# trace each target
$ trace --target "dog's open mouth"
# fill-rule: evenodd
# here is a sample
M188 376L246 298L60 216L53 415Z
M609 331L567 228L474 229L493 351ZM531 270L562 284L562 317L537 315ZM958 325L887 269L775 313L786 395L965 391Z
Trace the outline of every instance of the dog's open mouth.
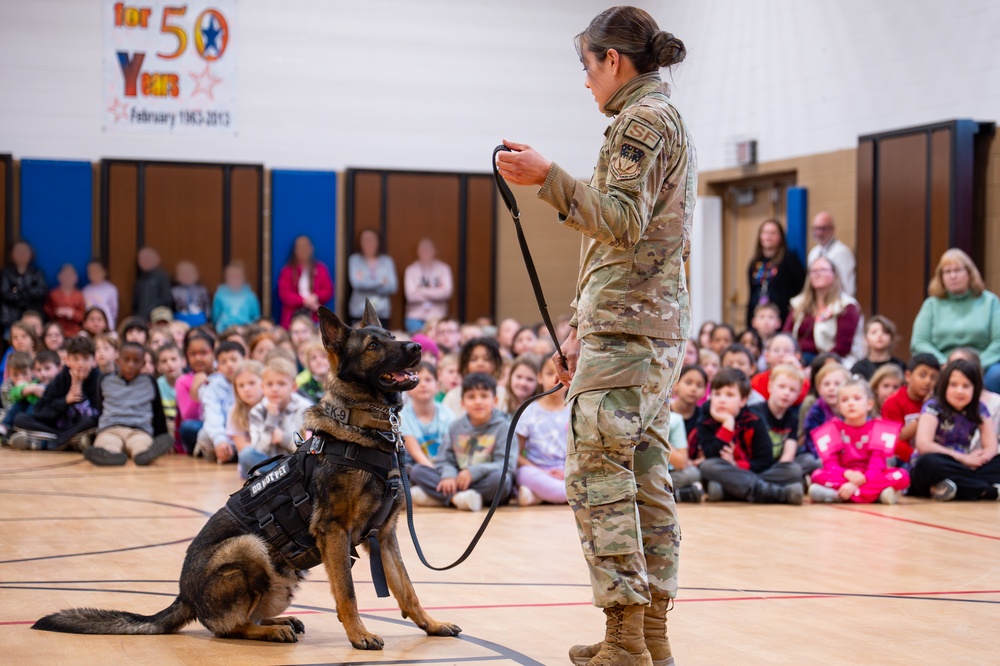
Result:
M397 388L403 386L407 386L411 388L419 381L416 371L411 369L401 371L388 373L383 374L380 378L380 383L387 388Z

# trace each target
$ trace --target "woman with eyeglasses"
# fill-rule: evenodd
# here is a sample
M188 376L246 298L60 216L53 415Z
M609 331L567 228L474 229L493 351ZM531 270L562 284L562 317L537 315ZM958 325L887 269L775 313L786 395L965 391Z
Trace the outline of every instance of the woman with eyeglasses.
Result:
M854 298L844 292L835 266L828 258L820 256L809 265L807 280L802 292L790 300L791 310L786 320L783 330L792 334L798 342L804 363L809 363L820 353L833 353L845 360L848 367L857 359L852 357L861 317L860 306Z
M961 346L978 351L984 372L984 387L990 391L1000 393L1000 299L993 293L987 290L980 272L970 257L960 249L951 248L943 254L928 287L928 295L914 321L911 337L911 354L931 353L944 365L950 353Z

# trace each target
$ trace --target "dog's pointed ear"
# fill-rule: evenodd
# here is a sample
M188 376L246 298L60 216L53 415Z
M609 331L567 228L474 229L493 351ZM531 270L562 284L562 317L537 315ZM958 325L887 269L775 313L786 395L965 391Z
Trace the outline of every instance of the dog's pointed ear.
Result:
M328 351L339 352L341 349L350 329L339 318L339 317L325 306L321 306L318 311L322 341Z
M382 328L381 322L375 309L370 300L366 299L365 304L365 310L361 322L362 328L371 326L378 328Z

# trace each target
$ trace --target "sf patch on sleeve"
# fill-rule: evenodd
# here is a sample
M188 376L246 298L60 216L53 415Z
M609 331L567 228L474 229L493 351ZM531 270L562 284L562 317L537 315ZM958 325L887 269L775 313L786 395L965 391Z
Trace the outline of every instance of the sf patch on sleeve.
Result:
M623 143L620 148L618 153L611 158L610 165L610 170L613 177L619 181L627 181L635 179L641 175L642 171L642 163L645 156L645 151L629 143Z

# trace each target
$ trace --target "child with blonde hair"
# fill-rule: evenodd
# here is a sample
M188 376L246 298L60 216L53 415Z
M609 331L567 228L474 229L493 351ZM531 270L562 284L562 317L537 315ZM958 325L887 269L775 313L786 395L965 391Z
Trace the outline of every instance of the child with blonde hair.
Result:
M233 377L234 397L234 403L227 417L226 430L234 445L238 455L251 444L250 425L250 411L263 400L262 377L264 366L257 361L249 360L238 366Z
M262 373L263 400L250 410L249 423L250 445L238 454L240 472L245 479L251 468L273 456L295 451L295 434L305 437L303 424L305 411L311 406L308 400L296 393L296 369L294 361L276 355L265 363ZM266 473L273 465L261 468L260 473Z
M438 393L434 400L441 403L448 392L460 386L462 380L459 368L459 358L457 354L453 353L443 355L437 366L437 373L439 388Z
M516 432L519 442L520 454L517 461L518 503L522 506L546 503L567 504L567 498L564 478L570 412L570 408L565 403L567 389L563 386L560 390L538 399L526 408L518 422ZM548 357L537 372L537 383L545 392L560 384L553 358Z
M873 415L877 418L881 418L882 406L886 400L901 388L904 383L904 372L896 364L888 363L878 368L873 374L869 384L872 390L874 397Z
M813 430L812 437L823 463L821 468L812 474L809 496L814 503L845 502L894 504L898 502L899 494L911 484L907 470L887 467L887 460L893 453L900 428L899 424L869 418L874 405L874 395L867 381L860 377L847 380L837 391L837 410L840 416Z

